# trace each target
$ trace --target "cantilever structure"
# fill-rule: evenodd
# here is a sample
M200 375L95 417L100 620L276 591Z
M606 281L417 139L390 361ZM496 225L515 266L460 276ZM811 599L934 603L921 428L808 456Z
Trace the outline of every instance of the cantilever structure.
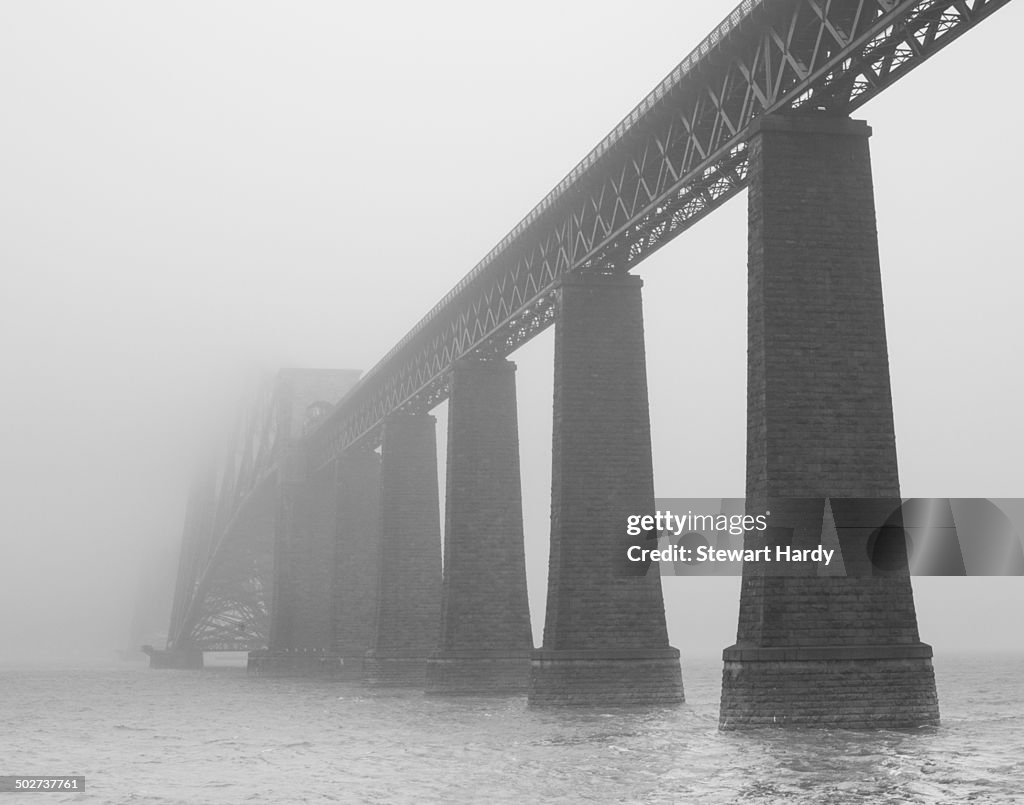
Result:
M240 413L228 442L195 477L188 499L167 648L172 651L224 650L258 650L266 647L270 628L269 613L273 599L275 537L280 466L283 453L354 385L360 372L349 370L309 370L285 369L263 384Z

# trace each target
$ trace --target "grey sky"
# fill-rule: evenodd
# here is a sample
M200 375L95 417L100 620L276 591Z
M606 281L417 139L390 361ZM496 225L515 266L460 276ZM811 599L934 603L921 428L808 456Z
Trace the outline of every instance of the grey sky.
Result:
M732 2L649 2L627 15L621 3L434 4L27 2L0 4L0 344L5 381L0 403L0 646L103 653L125 642L140 567L177 550L190 460L255 373L285 365L368 368L730 10ZM1024 184L1017 148L1022 119L1012 56L1023 10L1012 4L859 112L875 128L872 143L900 468L905 495L1022 496L1021 356L1019 188ZM745 194L643 263L657 493L664 497L738 496L744 487ZM916 580L922 637L942 649L1021 647L1013 616L1024 604L1022 579ZM537 639L543 618L550 466L551 332L517 352L530 588ZM685 652L715 652L735 636L736 579L667 579L665 586L673 642Z

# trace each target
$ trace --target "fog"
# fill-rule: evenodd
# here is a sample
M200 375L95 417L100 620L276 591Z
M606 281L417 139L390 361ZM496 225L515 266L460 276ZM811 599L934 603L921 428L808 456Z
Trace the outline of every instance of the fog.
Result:
M649 2L627 18L620 3L439 4L22 2L0 7L0 346L4 376L0 407L0 659L39 654L62 658L107 656L126 645L140 585L155 590L153 567L174 572L187 486L195 462L260 375L284 366L368 369L730 10L732 2ZM873 126L872 148L901 481L905 496L1022 496L1022 291L1020 264L1021 111L1011 53L1024 10L1011 4L858 112ZM744 482L745 390L746 196L742 194L639 266L643 277L656 484L659 497L741 496ZM942 651L1021 648L1022 579L914 579L922 638ZM538 642L543 621L550 473L551 331L516 352L531 606ZM672 642L685 653L715 653L735 638L738 579L665 579ZM443 446L444 406L436 410Z

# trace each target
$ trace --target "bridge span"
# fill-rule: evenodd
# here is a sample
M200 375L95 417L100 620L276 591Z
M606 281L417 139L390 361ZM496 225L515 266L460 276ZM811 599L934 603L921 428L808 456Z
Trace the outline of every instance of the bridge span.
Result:
M363 377L344 371L283 370L243 415L225 460L199 474L190 495L168 647L153 662L192 666L203 649L250 650L250 666L265 672L335 672L380 685L415 685L437 694L526 692L532 705L672 703L684 698L677 650L668 644L659 575L620 573L625 517L655 508L640 281L632 272L641 261L748 187L748 330L747 507L752 511L793 509L793 499L858 498L892 502L899 493L867 124L849 115L1010 0L747 0L739 5ZM920 725L939 720L930 648L919 639L909 574L903 570L838 578L766 575L752 567L743 577L737 643L724 651L721 727L771 724ZM525 579L513 351L549 326L556 327L551 550L543 646L532 646ZM449 400L445 519L442 541L433 407ZM821 511L790 511L806 528L821 527Z

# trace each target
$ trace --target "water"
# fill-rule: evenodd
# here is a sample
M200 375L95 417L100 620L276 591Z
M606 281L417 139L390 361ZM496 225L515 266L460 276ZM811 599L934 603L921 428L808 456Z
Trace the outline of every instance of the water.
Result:
M0 668L0 774L86 775L86 793L0 794L0 805L19 802L188 803L294 802L445 803L610 803L1024 803L1024 657L941 657L936 667L943 724L915 731L774 730L721 734L717 729L720 662L713 659L683 662L688 703L683 708L617 712L529 710L522 699L438 699L407 691L374 691L343 683L250 677L242 670L154 671L135 665L65 669Z

